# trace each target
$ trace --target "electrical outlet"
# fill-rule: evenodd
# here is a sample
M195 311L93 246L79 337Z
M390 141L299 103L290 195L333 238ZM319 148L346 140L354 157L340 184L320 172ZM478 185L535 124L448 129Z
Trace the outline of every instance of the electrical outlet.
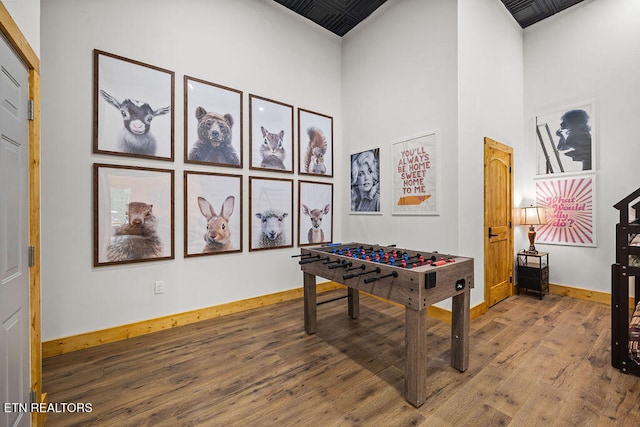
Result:
M155 284L154 289L154 293L157 294L164 294L165 290L165 282L163 281L156 281Z

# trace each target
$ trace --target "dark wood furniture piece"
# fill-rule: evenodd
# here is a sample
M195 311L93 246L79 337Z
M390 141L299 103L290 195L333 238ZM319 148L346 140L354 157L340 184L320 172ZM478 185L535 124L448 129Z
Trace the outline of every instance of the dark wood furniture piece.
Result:
M529 289L539 291L539 297L541 300L545 293L549 293L549 269L548 252L541 252L533 253L525 251L517 252L517 276L518 294L523 287L527 293Z
M612 264L612 288L611 295L612 301L611 305L612 309L612 357L611 364L622 372L640 375L640 365L634 358L631 350L635 343L636 350L638 342L637 332L630 337L630 317L632 309L640 302L640 267L638 263L640 256L640 246L633 243L634 239L640 232L640 187L613 206L619 211L619 222L616 226L616 263ZM634 278L634 299L631 306L629 287L630 288L630 278Z
M309 335L317 331L316 275L348 286L348 314L353 320L359 316L359 290L405 306L405 398L417 408L425 402L427 394L427 348L426 311L428 306L452 297L451 366L462 372L468 368L469 352L470 291L474 284L473 258L402 249L393 247L358 243L350 243L310 248L301 248L300 263L304 278L304 318L305 330ZM346 247L352 248L366 248L366 252L404 253L408 254L410 268L358 259L347 256ZM433 263L420 265L419 256L427 260L437 260Z

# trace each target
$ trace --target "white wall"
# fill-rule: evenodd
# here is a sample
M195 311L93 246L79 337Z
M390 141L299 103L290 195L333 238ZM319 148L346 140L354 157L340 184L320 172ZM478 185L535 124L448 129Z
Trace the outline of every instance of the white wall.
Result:
M17 25L36 55L40 58L40 0L1 0L3 4Z
M345 194L342 202L347 209L343 213L345 240L387 244L395 243L400 247L439 251L445 253L458 253L458 184L457 161L458 150L457 105L457 37L456 2L447 0L392 0L383 6L383 10L362 23L343 38L343 81L344 139L352 153L380 146L381 215L348 215L349 194ZM391 216L390 144L410 137L437 130L441 146L439 162L441 184L439 216ZM349 171L349 158L344 156L344 170Z
M499 0L458 0L458 50L459 148L458 153L459 211L458 215L459 241L459 252L475 257L475 288L472 292L471 305L476 305L484 300L484 182L484 137L489 137L514 148L514 196L518 198L519 181L517 171L523 168L526 161L521 154L523 143L523 41L522 30Z
M452 253L475 258L475 288L472 292L472 306L484 301L483 166L483 137L488 136L515 147L522 145L522 111L523 95L522 72L522 31L498 0L423 1L413 0L389 1L388 10L366 21L344 37L343 55L344 73L344 137L352 152L375 146L381 146L382 216L344 215L346 240L371 241ZM441 204L439 216L390 216L390 143L431 130L438 130L441 144ZM343 201L348 207L348 193Z
M529 147L535 147L534 130L536 114L591 99L596 100L596 202L595 206L597 247L591 248L551 245L536 245L539 249L550 252L550 282L610 293L610 266L615 260L615 225L618 221L617 211L611 206L640 186L638 173L640 153L638 112L640 108L640 21L640 2L633 0L590 0L526 29L524 35L525 57L525 101L524 105L526 137ZM524 191L532 200L535 192L534 184L535 162L527 164L528 180L524 182ZM534 159L532 151L525 154Z
M43 341L300 287L303 279L298 264L289 257L299 251L294 248L248 253L248 191L243 195L244 253L183 259L183 100L182 77L188 75L244 91L245 114L250 93L334 116L334 159L342 158L341 63L341 39L270 0L191 0L187 3L170 0L83 0L46 0L42 5L42 280ZM93 242L92 229L92 165L94 161L175 169L175 260L96 268L92 267ZM92 154L93 49L98 49L175 71L175 159L173 163ZM297 176L249 171L248 140L249 116L244 114L244 189L248 190L248 175L294 178L294 206L297 206ZM341 201L341 166L339 162L334 167L334 198ZM239 170L190 165L188 169L237 174ZM167 293L154 296L153 287L155 280L165 280ZM341 236L342 222L337 209L333 235ZM297 243L297 221L294 238Z

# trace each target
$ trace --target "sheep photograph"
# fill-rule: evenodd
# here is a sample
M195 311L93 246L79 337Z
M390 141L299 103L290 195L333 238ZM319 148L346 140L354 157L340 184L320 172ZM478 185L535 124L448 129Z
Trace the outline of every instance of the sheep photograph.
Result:
M94 50L94 93L94 133L93 152L98 153L168 160L174 160L173 124L174 120L174 72L102 51Z
M98 266L168 259L174 259L173 193L174 185L174 174L172 170L98 164L94 164L94 266Z
M243 92L241 91L192 77L184 76L185 109L184 114L185 132L184 155L185 163L194 163L242 168L243 126Z
M250 209L249 217L250 221L250 251L280 248L293 247L293 180L286 179L250 177L249 185Z
M242 176L199 172L184 172L185 198L184 204L185 208L185 257L242 252L242 220L243 216L242 203Z
M277 101L251 94L249 98L250 124L249 128L250 134L250 168L255 169L289 173L293 173L293 135L294 131L293 118L294 110L293 106Z
M333 117L300 108L298 108L298 141L299 173L303 174L333 177Z
M332 236L333 224L332 218L333 206L333 184L305 181L300 180L298 183L298 246L317 245L323 243L329 243L333 240Z

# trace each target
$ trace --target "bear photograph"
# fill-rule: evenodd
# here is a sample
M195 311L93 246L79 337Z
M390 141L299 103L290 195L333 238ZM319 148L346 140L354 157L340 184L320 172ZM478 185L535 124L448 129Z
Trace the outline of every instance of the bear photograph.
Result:
M173 104L174 72L94 49L94 67L95 71L94 88L94 119L93 152L123 156L143 157L153 159L174 160L173 128L174 116Z
M173 223L174 213L173 209L174 171L170 170L100 164L94 164L94 266L161 260L174 258L174 228Z
M289 173L293 173L293 106L251 94L249 98L250 124L250 168L255 169Z
M219 85L185 75L184 80L185 106L185 163L193 163L242 168L242 92L238 90Z
M590 172L595 171L595 142L596 138L595 125L595 113L594 102L590 101L556 109L547 113L536 115L537 176L541 177L560 174Z

